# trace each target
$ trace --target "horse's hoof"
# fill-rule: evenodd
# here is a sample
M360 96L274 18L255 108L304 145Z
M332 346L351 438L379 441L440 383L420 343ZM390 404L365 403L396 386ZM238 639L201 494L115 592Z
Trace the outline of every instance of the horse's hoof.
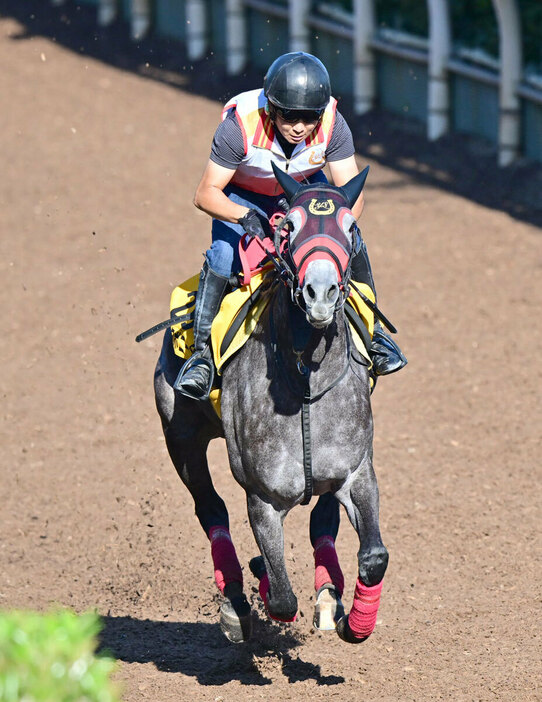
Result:
M337 622L336 629L338 636L345 642L353 644L357 644L365 641L368 637L359 638L355 637L349 625L348 620L348 615L345 615Z
M223 602L220 608L220 626L222 631L228 640L234 643L241 643L249 640L252 633L252 618L250 606L244 594L230 598L226 598Z
M327 631L336 629L338 622L345 614L343 605L338 592L334 586L328 584L319 589L316 602L313 621L315 628L321 631Z

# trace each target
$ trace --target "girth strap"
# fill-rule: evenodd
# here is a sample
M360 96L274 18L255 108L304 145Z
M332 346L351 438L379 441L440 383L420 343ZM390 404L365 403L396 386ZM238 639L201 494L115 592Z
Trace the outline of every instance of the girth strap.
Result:
M337 378L317 394L312 397L310 387L310 369L299 361L303 352L294 350L298 358L298 370L305 380L305 386L303 392L303 396L301 416L303 456L303 466L305 481L304 495L301 504L306 506L310 502L313 492L312 447L310 425L310 404L319 399L335 386L339 384L348 372L351 350L350 334L346 320L344 319L347 345L346 354L346 362L344 368ZM273 306L271 305L269 316L271 344L276 365L293 395L298 396L299 394L293 386L278 347L273 312Z
M302 429L303 451L303 465L305 480L304 496L301 504L305 505L309 504L313 493L312 456L312 451L310 427L310 408L311 398L309 376L307 375L302 407Z

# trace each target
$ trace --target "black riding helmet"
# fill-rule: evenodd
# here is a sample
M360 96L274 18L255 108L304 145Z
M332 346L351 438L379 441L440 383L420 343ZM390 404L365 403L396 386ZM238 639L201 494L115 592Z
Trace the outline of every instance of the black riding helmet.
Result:
M291 52L278 57L270 66L265 76L263 86L265 96L272 105L287 110L313 111L322 112L327 105L331 94L331 89L329 75L323 63L313 55L303 52Z

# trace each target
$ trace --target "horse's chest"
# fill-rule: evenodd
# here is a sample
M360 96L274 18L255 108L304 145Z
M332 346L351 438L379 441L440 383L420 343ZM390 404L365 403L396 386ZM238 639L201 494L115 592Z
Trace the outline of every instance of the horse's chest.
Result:
M233 472L241 484L256 482L265 493L279 496L285 500L294 499L305 490L305 468L309 459L316 491L325 491L331 483L339 485L361 464L370 444L370 427L358 403L352 401L351 406L338 406L340 393L337 398L325 397L310 406L304 413L302 403L283 396L276 397L274 401L256 401L258 394L254 392L251 411L246 411L241 402L231 404L231 413L226 420L226 434Z

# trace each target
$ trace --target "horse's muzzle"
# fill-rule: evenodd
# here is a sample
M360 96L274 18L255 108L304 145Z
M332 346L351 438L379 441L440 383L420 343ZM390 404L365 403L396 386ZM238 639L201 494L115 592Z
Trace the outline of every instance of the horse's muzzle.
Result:
M318 260L310 263L300 292L302 296L308 323L317 328L325 328L332 322L340 296L340 289L335 269L329 261Z

